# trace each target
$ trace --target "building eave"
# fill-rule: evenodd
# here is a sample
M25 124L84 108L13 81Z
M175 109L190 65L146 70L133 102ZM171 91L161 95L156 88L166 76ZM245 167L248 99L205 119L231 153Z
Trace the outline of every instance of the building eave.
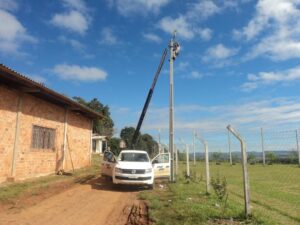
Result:
M66 96L46 87L45 85L37 82L17 72L2 64L0 64L0 84L5 84L18 90L29 94L47 101L65 108L72 111L80 113L85 116L94 119L99 118L103 118L105 116L81 104Z

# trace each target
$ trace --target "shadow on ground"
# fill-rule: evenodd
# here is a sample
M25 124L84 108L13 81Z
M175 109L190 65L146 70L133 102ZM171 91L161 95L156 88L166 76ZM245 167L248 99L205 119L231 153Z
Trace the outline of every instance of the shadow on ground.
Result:
M87 185L91 185L92 190L93 189L105 191L124 192L137 192L148 189L147 188L147 186L126 185L119 185L113 184L110 178L102 176L101 176L89 180L85 182L79 182L82 184Z

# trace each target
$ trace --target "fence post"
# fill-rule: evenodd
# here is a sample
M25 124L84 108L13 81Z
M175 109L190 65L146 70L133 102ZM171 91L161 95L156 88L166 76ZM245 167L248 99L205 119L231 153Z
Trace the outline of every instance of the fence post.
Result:
M161 150L161 142L160 131L162 130L158 129L158 144L157 142L158 146L158 154L162 153Z
M210 190L210 181L209 166L209 159L208 146L206 142L205 143L205 157L206 173L206 190L208 194Z
M227 129L240 141L241 145L242 161L243 174L244 192L245 213L247 217L248 216L251 215L250 198L250 193L249 182L247 166L247 159L246 146L244 141L240 135L234 128L229 125L228 124Z
M230 132L228 129L228 141L229 155L229 160L231 166L232 164L232 158L231 147L231 143Z
M187 172L187 177L190 177L190 173L189 160L189 147L187 143L186 146L186 158Z
M175 165L176 159L176 145L174 145L173 158L173 168L174 176L174 180L176 180L176 174L177 176L176 171L176 169L175 171L176 167L176 163Z
M264 137L263 128L261 128L261 141L262 153L263 165L265 165L265 156L264 141Z
M193 132L193 164L196 165L196 161L195 152L195 129Z
M209 193L210 191L210 180L209 163L209 158L208 145L206 141L205 142L204 138L199 135L196 134L196 136L204 146L205 154L205 162L206 178L206 192Z
M296 144L298 155L298 164L300 168L300 154L299 143L298 130L297 129L295 130L296 136Z
M176 156L175 159L176 159L175 163L176 169L175 168L176 176L178 176L178 150L176 144L175 146L175 152Z

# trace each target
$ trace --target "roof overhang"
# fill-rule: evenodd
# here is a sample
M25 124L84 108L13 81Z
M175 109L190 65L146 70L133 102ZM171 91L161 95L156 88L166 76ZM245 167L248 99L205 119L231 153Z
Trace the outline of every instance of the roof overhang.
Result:
M107 136L92 136L92 139L95 140L106 140L107 138Z
M72 111L77 112L85 116L93 119L98 118L104 118L103 115L81 104L62 94L56 92L48 88L44 85L35 81L34 81L27 77L7 67L0 63L0 84L4 84L20 91L21 92L27 93L36 97L60 106L67 109Z

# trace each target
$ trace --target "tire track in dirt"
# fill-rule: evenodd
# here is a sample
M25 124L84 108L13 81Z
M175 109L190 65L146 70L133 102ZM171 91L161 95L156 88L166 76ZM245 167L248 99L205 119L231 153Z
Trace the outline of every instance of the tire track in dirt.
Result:
M145 204L137 200L137 193L142 189L134 187L126 187L115 186L108 181L101 177L92 180L84 184L77 185L63 192L43 200L35 205L27 207L17 205L0 213L0 225L86 225L118 225L149 224L148 215L145 216L148 212ZM141 219L137 217L141 215ZM133 212L140 212L136 214Z

